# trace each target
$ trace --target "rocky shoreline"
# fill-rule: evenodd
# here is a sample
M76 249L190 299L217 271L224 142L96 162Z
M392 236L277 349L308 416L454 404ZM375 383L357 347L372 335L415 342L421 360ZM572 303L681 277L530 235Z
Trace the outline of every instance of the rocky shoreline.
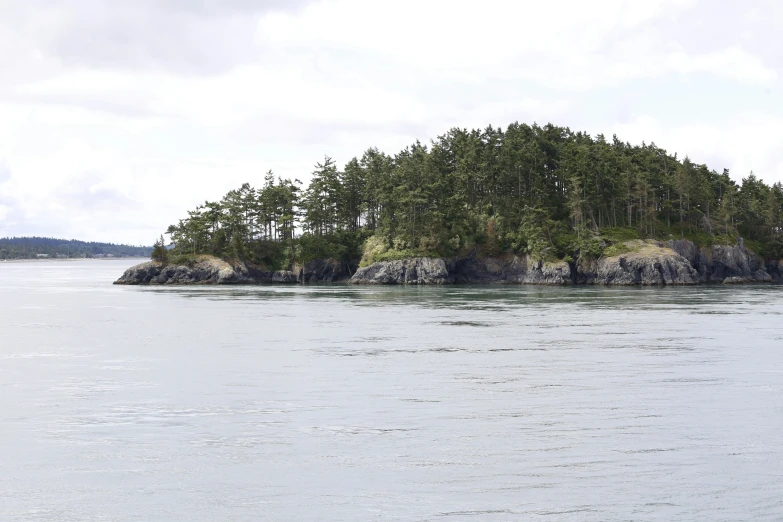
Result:
M129 268L114 284L121 285L173 285L214 284L222 285L300 283L328 283L348 280L355 269L338 261L318 259L301 266L293 266L291 270L269 271L249 263L241 262L231 262L208 255L201 255L190 264L167 264L151 261Z
M190 265L176 265L147 262L128 269L114 284L127 285L250 284L298 284L338 282L361 285L524 284L563 285L693 285L703 283L735 284L783 281L783 260L765 261L743 245L742 240L735 246L719 245L699 248L688 240L656 241L649 240L626 242L627 253L590 260L583 259L570 263L564 261L548 262L534 259L527 255L508 254L495 257L439 258L413 258L375 263L359 269L355 264L325 259L319 259L281 271L271 271L243 262L230 262L210 256L200 256Z

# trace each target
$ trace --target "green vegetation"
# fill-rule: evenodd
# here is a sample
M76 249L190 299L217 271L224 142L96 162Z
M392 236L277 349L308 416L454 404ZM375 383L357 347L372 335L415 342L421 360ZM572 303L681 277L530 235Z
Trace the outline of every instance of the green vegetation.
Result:
M613 257L628 253L634 251L633 243L622 242L613 244L605 248L601 254L605 257Z
M151 260L163 263L167 263L169 260L169 253L165 245L165 241L162 235L161 235L159 240L155 242L152 251L151 256Z
M149 257L152 252L152 247L122 245L107 243L88 242L39 237L15 237L11 238L0 238L0 259L25 259L48 258L92 258L115 257Z
M542 126L514 123L503 129L466 130L454 128L427 145L417 142L392 156L372 148L347 163L341 171L329 156L315 166L310 184L304 191L299 180L279 179L269 171L260 190L247 184L228 193L220 202L206 202L168 230L175 247L170 257L207 253L221 257L248 260L275 268L320 257L371 262L415 256L496 255L505 252L527 253L547 261L616 254L627 241L651 238L664 239L686 237L700 245L733 242L740 236L766 257L783 257L783 188L780 183L769 187L751 173L737 185L725 169L721 174L687 158L682 160L651 143L636 145L551 125Z

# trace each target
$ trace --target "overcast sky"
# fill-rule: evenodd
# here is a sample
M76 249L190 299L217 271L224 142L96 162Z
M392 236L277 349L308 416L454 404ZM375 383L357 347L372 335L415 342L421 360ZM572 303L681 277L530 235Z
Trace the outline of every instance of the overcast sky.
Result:
M561 2L426 0L0 0L0 235L36 235L148 244L197 203L217 198L244 182L260 185L265 170L306 181L314 163L328 153L341 164L373 145L391 154L418 139L425 142L452 127L504 126L514 121L555 124L636 143L650 142L719 171L727 167L738 181L752 170L767 182L783 181L783 38L780 31L783 2L758 0L608 0Z

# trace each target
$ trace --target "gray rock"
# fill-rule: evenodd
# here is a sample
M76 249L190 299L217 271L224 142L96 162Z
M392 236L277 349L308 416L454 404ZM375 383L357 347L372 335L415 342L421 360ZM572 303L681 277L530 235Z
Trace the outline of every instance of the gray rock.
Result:
M298 283L299 274L292 271L276 271L272 273L271 280L274 283Z
M665 243L666 246L685 258L698 273L698 280L701 282L707 282L709 273L708 266L708 261L703 251L697 247L694 243L686 239L681 239L677 240L671 240Z
M306 283L328 283L348 280L356 268L355 264L340 261L333 259L316 259L306 263L303 267L297 267L294 271L299 271L298 278L299 282Z
M727 284L770 281L783 279L783 261L771 261L765 266L762 259L744 247L741 242L734 246L715 246L700 248L685 239L662 243L651 241L638 241L626 243L632 251L622 255L594 260L581 258L572 265L562 261L550 263L532 259L529 255L507 255L483 258L470 257L446 260L439 258L413 258L377 263L357 270L354 265L332 259L317 259L289 270L270 273L247 263L231 263L209 256L200 256L196 262L188 265L164 265L154 262L147 262L128 269L116 283L131 285L305 283L348 281L353 284L440 284L459 283L482 284L532 284L565 285L569 284L650 285L694 284L701 282L723 282Z
M753 273L753 280L759 282L772 282L773 278L765 269L760 269Z
M223 260L210 256L201 256L191 265L165 265L155 262L149 262L129 268L115 283L122 285L178 285L201 284L253 284L271 282L271 274L263 271L254 266L241 263L230 264Z
M703 282L722 282L728 278L740 278L736 281L743 280L770 281L774 278L768 270L769 266L765 266L763 259L744 246L744 241L740 238L737 245L716 245L699 248L689 241L684 239L667 242L667 246L686 258L699 274L699 280Z
M594 260L581 260L577 265L577 282L587 284L626 285L684 285L697 284L699 280L699 275L697 271L686 258L674 250L656 242L651 241L645 242L637 241L626 243L634 250L626 254Z
M713 280L717 281L724 280L728 278L751 278L754 271L751 266L751 257L745 249L739 246L720 246L716 245L707 249L706 255L708 260L707 275L707 280Z
M370 267L359 268L350 280L350 284L384 284L388 285L401 284L413 284L417 285L426 284L442 284L451 283L455 280L450 275L444 260L440 258L412 258L407 259L374 263Z
M723 284L745 284L753 282L753 278L745 277L733 276L735 277L728 277L723 280Z
M542 284L563 285L572 284L571 268L568 264L562 261L550 263L539 260L534 260L528 255L523 256L509 255L510 256L465 259L454 262L452 272L455 278L455 282L473 284Z
M125 285L142 285L151 284L152 280L159 276L162 270L163 266L161 263L151 261L137 265L128 269L114 284Z
M765 268L767 272L772 278L775 281L783 280L783 260L779 260L775 259L777 260L772 260L767 263Z

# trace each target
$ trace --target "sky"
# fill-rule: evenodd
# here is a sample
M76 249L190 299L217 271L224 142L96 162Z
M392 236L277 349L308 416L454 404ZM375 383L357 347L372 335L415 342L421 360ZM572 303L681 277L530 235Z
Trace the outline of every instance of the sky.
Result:
M719 171L727 167L738 182L752 171L767 183L783 181L783 36L779 29L783 6L779 0L597 0L591 1L323 0L0 0L0 236L35 235L150 245L166 228L204 200L214 200L245 182L260 186L266 171L307 182L314 164L328 154L341 165L373 146L392 154L417 140L427 142L453 127L505 126L513 122L553 124L634 143L650 142Z

